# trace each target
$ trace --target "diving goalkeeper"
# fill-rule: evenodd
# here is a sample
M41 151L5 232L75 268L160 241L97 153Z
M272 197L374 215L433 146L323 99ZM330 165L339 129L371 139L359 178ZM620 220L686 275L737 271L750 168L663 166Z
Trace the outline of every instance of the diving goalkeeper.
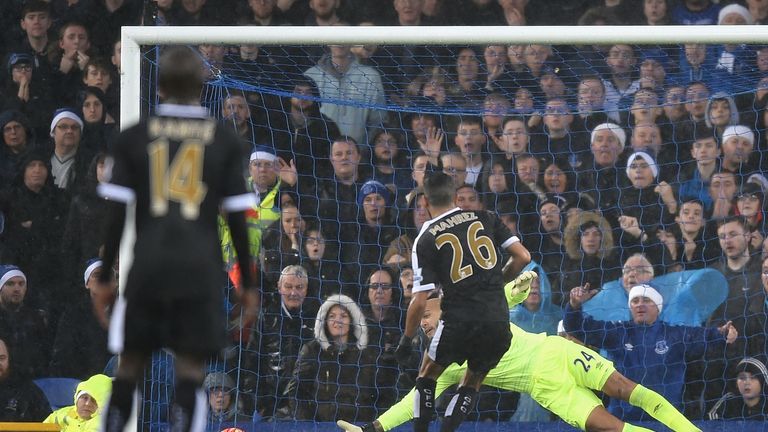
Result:
M674 431L701 431L659 394L628 379L616 371L612 363L592 350L561 337L529 333L510 323L513 336L511 345L496 367L488 373L483 384L505 390L529 393L534 400L569 424L582 430L621 431L651 431L644 428L625 423L608 412L592 390L600 390L610 397L623 400L641 408ZM340 419L337 426L348 432L377 432L388 431L413 418L414 394L413 390L373 422L360 427ZM519 304L527 297L531 282L537 275L532 271L526 271L504 287L509 307ZM451 385L458 384L464 375L466 364L461 365L453 364L446 369L437 381L435 398ZM428 299L426 313L429 317L422 320L421 325L427 335L432 338L440 315L440 298Z

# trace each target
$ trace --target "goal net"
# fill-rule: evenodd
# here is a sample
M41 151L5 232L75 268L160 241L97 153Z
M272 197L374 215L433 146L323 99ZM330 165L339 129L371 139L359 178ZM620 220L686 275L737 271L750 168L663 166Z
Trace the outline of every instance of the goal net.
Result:
M527 331L557 334L559 320L569 336L598 349L626 376L660 393L694 421L744 416L744 382L753 375L765 393L767 250L766 204L768 145L765 131L768 96L768 31L761 26L619 27L274 27L123 28L120 123L130 125L155 111L156 56L165 44L191 45L205 61L209 78L200 102L243 138L243 176L262 202L248 214L250 247L259 258L264 297L259 323L238 322L236 305L229 303L231 346L208 367L227 397L226 408L211 417L210 430L271 420L372 421L412 387L419 362L398 364L393 352L402 333L412 283L411 248L420 227L430 217L418 187L429 172L443 171L457 179L457 207L492 210L530 251L539 280L527 301L510 309L510 320ZM525 421L549 422L556 418L526 395L484 386L473 419L514 431ZM172 355L160 353L146 382L140 424L151 431L165 428L172 391ZM654 419L634 407L605 399L609 410L620 418L641 424ZM334 304L340 304L349 323L343 345L333 341ZM223 228L222 245L225 265L232 275L233 256ZM222 295L231 299L232 282L222 278ZM121 264L130 263L130 250L124 241ZM587 296L574 296L574 287L588 288ZM567 426L553 422L540 427L553 430ZM578 359L564 359L562 364L578 367Z

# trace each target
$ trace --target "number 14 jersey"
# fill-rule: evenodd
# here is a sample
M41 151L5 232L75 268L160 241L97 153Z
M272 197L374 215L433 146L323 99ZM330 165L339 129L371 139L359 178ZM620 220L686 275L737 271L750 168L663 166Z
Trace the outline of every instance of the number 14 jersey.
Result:
M494 214L486 211L465 211L455 208L424 223L413 248L412 260L414 271L414 281L413 292L428 291L438 287L443 287L442 316L446 322L465 321L509 321L509 313L503 289L504 283L502 272L504 262L502 251L519 240Z
M157 114L121 133L114 144L110 181L99 186L99 191L105 198L126 203L136 201L136 235L135 256L150 255L159 260L184 261L201 265L200 270L214 266L218 272L222 266L217 229L217 219L220 209L229 212L241 211L249 208L255 201L253 194L247 193L242 172L240 145L237 137L230 131L220 126L202 107L165 104L158 107Z

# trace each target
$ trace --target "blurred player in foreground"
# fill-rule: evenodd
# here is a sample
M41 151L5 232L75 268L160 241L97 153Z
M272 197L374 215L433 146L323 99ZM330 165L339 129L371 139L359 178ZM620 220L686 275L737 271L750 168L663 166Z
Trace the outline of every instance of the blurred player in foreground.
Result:
M220 209L226 212L240 263L242 286L238 293L244 310L243 319L253 319L258 309L259 295L251 273L244 213L255 203L254 194L247 193L241 171L239 139L208 115L199 100L204 81L202 63L198 55L185 47L168 47L159 59L158 93L162 101L155 115L121 133L115 142L110 181L99 186L100 194L111 201L103 259L104 268L111 268L116 257L126 213L126 204L136 203L136 239L133 262L124 292L113 309L110 326L110 349L121 354L104 427L107 432L122 432L132 409L134 391L154 350L167 347L175 352L175 397L171 409L171 431L204 431L206 398L202 388L205 361L222 348L226 340L221 288L226 282L218 240L217 219ZM110 286L112 274L104 271L93 297L95 311L104 325L108 320L106 310L114 299Z
M613 398L624 400L643 409L656 419L676 432L701 431L657 393L629 380L615 370L613 364L592 350L561 337L529 333L510 323L510 327L513 334L511 345L496 367L488 373L482 384L506 390L529 393L537 402L574 427L588 431L651 431L644 428L625 423L608 412L592 390L599 390ZM413 390L373 422L360 427L339 419L336 425L348 432L380 432L390 430L413 418ZM535 272L526 271L505 286L505 294L510 308L527 298L531 282L537 276ZM447 388L460 382L467 368L466 364L453 364L446 369L437 381L435 399ZM429 298L421 327L429 337L433 337L441 313L439 298Z

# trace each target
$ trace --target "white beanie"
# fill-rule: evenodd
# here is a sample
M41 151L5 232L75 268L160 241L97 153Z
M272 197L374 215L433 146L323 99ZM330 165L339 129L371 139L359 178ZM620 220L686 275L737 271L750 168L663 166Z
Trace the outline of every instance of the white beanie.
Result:
M74 112L68 109L62 109L58 110L51 123L50 128L50 136L53 137L54 135L54 130L60 120L65 119L70 119L78 123L81 129L82 129L84 125L82 119Z
M730 14L735 13L743 17L747 25L754 25L754 20L748 9L743 6L736 4L732 4L722 8L718 15L718 24L722 24L722 23L726 16Z
M646 152L642 151L638 151L630 155L627 161L626 173L629 178L631 170L630 168L631 164L638 158L641 158L647 162L652 172L653 172L654 178L658 177L658 167L655 161L651 155Z
M20 277L26 281L27 279L24 273L17 266L13 265L0 265L0 291L5 283L9 280L14 277Z
M84 284L88 285L87 284L90 277L94 270L103 266L103 261L99 259L92 259L87 262L85 271L84 272Z
M660 314L663 306L663 299L660 293L655 289L649 285L645 284L640 284L642 285L637 285L632 288L629 293L628 305L631 309L631 303L634 298L639 297L646 297L652 300L658 308Z
M746 138L750 143L750 144L754 145L754 134L751 129L745 126L741 125L735 125L726 127L723 133L722 138L722 143L725 143L729 139L733 137L739 137Z
M603 123L596 126L593 130L591 134L590 143L594 142L595 138L597 132L601 130L609 130L617 137L623 149L625 145L626 139L626 134L624 130L620 126L613 123Z

